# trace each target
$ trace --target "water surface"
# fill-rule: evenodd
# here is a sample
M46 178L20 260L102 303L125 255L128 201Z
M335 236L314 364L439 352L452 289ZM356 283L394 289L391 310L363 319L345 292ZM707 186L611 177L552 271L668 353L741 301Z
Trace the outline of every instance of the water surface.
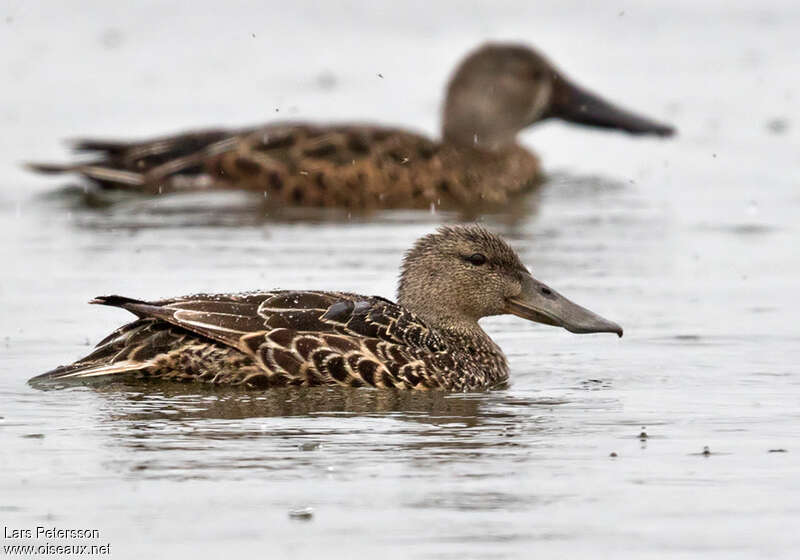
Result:
M790 2L759 4L657 2L635 8L610 4L502 2L461 7L406 3L356 18L357 7L234 7L222 22L211 5L189 16L165 9L158 27L150 26L152 8L128 6L124 19L108 4L91 4L91 21L56 6L12 5L0 42L0 70L12 79L0 94L5 141L0 164L0 399L0 518L6 526L97 527L117 558L176 557L354 558L376 553L391 558L635 557L792 558L800 543L796 529L800 516L800 340L798 299L800 187L796 57L800 11ZM435 132L440 91L452 63L486 36L521 39L541 46L570 76L634 108L675 121L681 135L667 142L546 124L523 136L542 155L552 179L513 210L483 217L486 224L507 236L539 279L625 327L625 336L580 336L506 316L485 320L485 327L510 356L512 384L506 390L464 395L407 395L366 390L248 391L176 385L123 383L45 391L29 388L27 378L85 354L91 346L130 316L120 310L85 305L95 295L118 293L147 299L188 293L291 287L347 290L392 297L402 252L419 236L462 216L444 213L389 212L360 216L324 212L264 214L256 198L234 192L182 197L98 199L19 171L19 160L65 156L57 139L82 134L141 135L207 123L241 124L273 118L375 119ZM311 520L289 515L313 507Z

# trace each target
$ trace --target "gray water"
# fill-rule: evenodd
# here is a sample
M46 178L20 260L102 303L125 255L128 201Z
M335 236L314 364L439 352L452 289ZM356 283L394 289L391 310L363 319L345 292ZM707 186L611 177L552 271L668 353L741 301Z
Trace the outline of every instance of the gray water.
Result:
M80 544L111 544L112 557L356 558L375 553L388 558L605 558L794 558L800 544L800 346L797 243L800 205L799 8L794 2L664 2L643 6L596 2L392 3L369 12L361 5L199 4L191 12L145 4L7 2L1 9L0 50L2 144L0 148L0 523L9 528L44 526L99 529L100 537ZM78 357L129 316L122 311L85 305L92 296L116 293L147 299L188 293L291 287L349 290L392 297L401 253L419 236L459 215L392 211L364 217L314 212L264 215L253 198L240 193L86 201L81 189L20 171L21 160L67 157L58 139L79 135L142 136L206 124L240 125L277 118L395 122L435 134L442 87L454 62L484 38L517 39L536 44L573 78L626 105L675 123L681 133L673 140L638 139L548 122L524 134L523 142L540 153L552 178L513 212L483 217L486 224L507 236L541 280L625 327L625 337L576 335L506 316L484 321L485 327L510 357L512 384L507 390L467 395L408 395L366 390L262 392L165 385L107 385L41 392L26 385L27 378ZM312 507L310 520L289 516Z

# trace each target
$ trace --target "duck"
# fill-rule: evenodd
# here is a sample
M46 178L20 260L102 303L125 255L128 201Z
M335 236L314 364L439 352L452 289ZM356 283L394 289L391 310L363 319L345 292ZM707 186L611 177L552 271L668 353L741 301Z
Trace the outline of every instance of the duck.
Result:
M509 367L503 351L479 325L480 318L509 313L533 322L561 327L574 333L623 333L622 327L573 302L535 278L506 241L479 224L447 225L419 239L402 259L396 302L382 297L343 292L280 290L225 294L203 294L149 301L114 295L95 298L91 303L123 308L138 317L103 339L90 354L72 364L59 367L30 380L35 383L120 377L123 373L134 379L179 381L260 388L303 386L340 386L408 390L479 391L501 386L508 381Z
M439 141L402 128L361 124L321 125L297 122L277 123L241 129L206 129L140 141L83 139L73 142L73 148L88 160L65 164L28 163L30 170L45 173L76 173L99 186L150 194L236 189L261 193L269 205L357 209L436 208L459 208L504 204L540 183L544 176L539 158L517 142L518 133L530 126L552 118L587 126L624 131L636 135L672 136L675 128L618 107L574 83L539 52L521 43L486 43L467 55L448 81Z

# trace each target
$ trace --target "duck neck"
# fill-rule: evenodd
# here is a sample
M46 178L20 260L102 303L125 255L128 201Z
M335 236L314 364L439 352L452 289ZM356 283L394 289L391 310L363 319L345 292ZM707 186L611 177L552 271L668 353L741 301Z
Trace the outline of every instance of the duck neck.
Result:
M437 330L450 343L451 347L467 355L475 365L475 370L478 374L478 381L467 379L466 386L481 387L489 387L508 380L508 366L506 358L501 349L477 323L473 322L470 326L455 326L451 325L439 326Z
M504 149L517 144L516 131L504 129L498 130L490 126L482 126L472 120L457 118L448 119L446 115L443 125L442 136L444 142L463 150L468 149L486 152L498 152Z
M470 317L461 312L452 312L456 307L456 302L445 298L430 291L421 289L415 290L422 294L412 297L407 297L403 282L400 287L397 300L398 304L422 319L428 327L442 333L450 333L461 336L488 337L478 323L476 318Z
M402 296L398 298L398 303L422 319L426 325L448 341L453 348L463 352L474 359L486 373L495 381L499 381L507 377L507 364L505 356L500 348L483 329L475 319L441 312L436 310L432 305L422 306L416 306L408 302L407 303Z
M424 313L415 312L422 318L428 326L434 329L439 333L450 339L473 339L477 342L484 343L491 342L491 339L478 323L477 321L469 319L461 319L453 317L449 317L443 318L439 316L431 316Z
M497 354L502 355L502 353L496 344L476 321L468 325L441 325L436 328L439 333L452 342L458 347L473 355L476 351L482 354Z
M481 91L464 92L455 90L451 87L446 98L442 116L442 137L444 142L463 149L470 148L480 151L496 152L517 144L517 135L521 128L503 112L498 113L492 100L485 97L485 92Z

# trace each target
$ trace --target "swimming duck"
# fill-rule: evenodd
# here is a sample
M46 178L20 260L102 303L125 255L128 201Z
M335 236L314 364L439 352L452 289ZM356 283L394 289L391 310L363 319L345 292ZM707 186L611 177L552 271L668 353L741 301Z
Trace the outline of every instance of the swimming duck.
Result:
M114 187L149 193L219 189L243 189L262 193L271 204L349 208L353 209L455 207L505 203L515 194L534 186L541 178L539 158L517 143L518 132L549 117L594 127L623 130L630 133L670 136L675 129L619 108L571 82L543 56L525 45L489 43L470 53L457 69L448 84L440 142L402 129L365 125L321 126L289 122L239 130L204 130L138 142L80 140L73 147L94 159L68 165L30 164L30 169L47 173L76 172L104 187Z
M121 307L139 318L108 335L87 357L34 378L38 381L95 378L130 373L139 377L259 387L325 385L365 386L414 390L441 389L451 391L481 390L505 383L509 369L503 352L477 323L482 317L510 313L537 323L559 326L576 333L610 332L622 336L622 327L574 303L534 278L504 239L478 225L445 226L417 241L403 259L396 303L382 297L336 292L284 290L236 294L196 295L147 302L120 296L98 297L92 303Z

